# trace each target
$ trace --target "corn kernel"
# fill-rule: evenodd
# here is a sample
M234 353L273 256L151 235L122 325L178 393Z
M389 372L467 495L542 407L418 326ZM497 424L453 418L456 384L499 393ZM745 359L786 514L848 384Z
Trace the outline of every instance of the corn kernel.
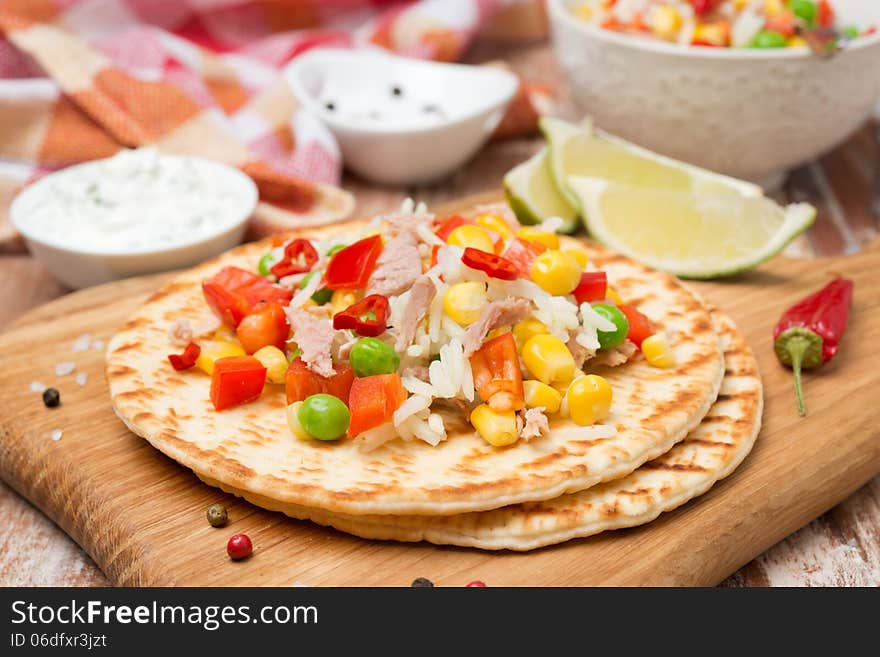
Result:
M608 286L606 290L606 297L612 301L618 306L624 305L624 301L622 299L618 294L612 287Z
M668 40L673 40L678 33L682 25L682 19L679 13L674 7L666 6L657 6L652 15L651 28L654 35L660 38Z
M563 249L562 252L573 256L578 263L582 270L587 268L589 262L587 253L579 249Z
M765 0L764 5L764 12L767 17L773 17L777 16L782 13L784 9L783 0Z
M514 238L514 233L504 219L497 215L489 213L485 213L478 216L475 221L480 226L500 235L503 240L508 240Z
M564 295L573 291L580 282L582 269L573 255L560 251L551 249L544 252L537 256L532 263L530 273L532 280L543 289L553 295Z
M646 359L650 365L660 368L666 368L674 366L677 362L674 352L665 334L663 333L657 333L643 340L641 349Z
M334 315L344 310L353 304L358 300L358 296L356 292L352 290L343 289L339 289L334 291L329 302L332 312Z
M802 37L798 35L795 35L788 38L787 43L787 47L804 47L808 46L807 41Z
M540 243L544 245L549 249L558 249L560 243L559 236L555 233L545 231L533 226L526 226L519 229L517 235L520 239Z
M578 378L572 383L567 392L568 412L572 420L579 425L584 426L591 425L608 417L613 397L611 386L603 377L591 374Z
M730 37L730 25L725 21L718 21L713 23L701 23L696 26L692 38L692 42L696 43L707 44L718 47L725 47L729 45Z
M280 384L285 383L285 376L288 366L288 362L284 353L274 345L263 346L252 355L267 369L267 378L271 383Z
M543 407L548 414L556 413L559 409L562 401L562 395L556 390L548 385L536 380L527 380L523 382L524 397L526 406L530 408L539 407Z
M536 335L547 334L548 330L545 324L534 318L531 318L520 321L514 325L512 330L517 347L521 350L523 346L528 340Z
M196 361L196 366L208 375L213 375L214 367L216 360L227 357L245 355L246 353L242 346L236 341L228 340L212 340L206 342L201 345L201 351Z
M450 245L454 245L464 248L473 248L490 253L494 253L494 243L489 233L480 226L470 225L463 225L454 229L449 235L447 241Z
M516 422L516 413L512 411L495 411L485 403L479 405L471 412L470 421L481 437L490 444L497 447L509 445L515 443L518 438Z
M473 281L453 284L445 293L443 303L446 314L454 321L463 326L470 325L479 319L481 313L487 302L487 295L484 283Z
M585 2L577 5L573 7L572 11L574 15L578 18L582 20L587 21L591 20L593 16L593 7L589 3Z
M305 440L311 440L312 437L304 429L298 419L298 412L303 402L301 401L297 401L287 406L286 411L286 415L288 426L292 434L296 437Z
M577 369L573 356L565 344L557 337L547 334L533 336L524 344L521 355L524 362L529 371L536 379L548 385L555 383L568 383L574 376Z

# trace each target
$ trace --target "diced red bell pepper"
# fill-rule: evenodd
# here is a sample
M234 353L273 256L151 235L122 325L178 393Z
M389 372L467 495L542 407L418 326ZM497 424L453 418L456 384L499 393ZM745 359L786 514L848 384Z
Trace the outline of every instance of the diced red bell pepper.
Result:
M526 240L515 238L509 244L502 256L515 267L523 278L530 278L531 274L531 266L536 257L547 250L547 246L539 242Z
M512 333L507 332L485 342L470 358L470 364L472 369L475 389L480 396L494 410L501 412L521 409L524 405L524 394L521 371L515 341Z
M308 239L295 239L285 246L283 258L270 268L271 273L279 279L291 275L311 271L312 267L317 263L320 257L314 247Z
M194 366L201 352L200 346L194 342L190 342L181 354L172 354L168 355L168 359L175 370L179 371L188 369Z
M820 27L832 27L835 21L835 11L828 0L819 0L818 4L817 21Z
M387 298L379 294L372 294L353 304L344 310L334 315L333 320L333 328L339 330L353 330L360 336L376 337L385 331L387 326L387 319L390 312L390 306Z
M586 271L581 274L580 282L572 293L576 299L578 305L585 303L590 303L606 299L607 289L607 276L605 271Z
M284 350L289 334L289 324L283 306L276 302L260 302L251 313L244 317L239 323L236 329L236 334L244 349L248 354L252 354L263 347L271 345Z
M435 232L438 237L444 241L447 241L450 234L457 228L464 225L474 225L475 222L459 215L453 215L443 221L443 222Z
M356 242L335 253L330 259L324 277L324 286L331 290L342 289L360 289L365 287L371 275L375 268L376 262L383 248L382 238L378 235L372 235Z
M354 376L353 369L348 365L335 365L335 374L329 377L325 377L309 370L302 358L296 357L289 365L285 377L286 398L288 404L304 400L308 397L315 394L328 394L336 397L347 403Z
M643 341L655 333L649 319L642 313L632 306L627 304L619 305L619 310L626 316L629 325L629 329L626 337L640 348Z
M246 315L251 313L256 305L262 301L280 303L283 307L288 304L292 296L290 291L278 287L259 275L237 267L225 267L209 279L202 283L203 293L207 303L218 318L235 328Z
M356 378L351 387L348 403L351 416L348 433L352 437L391 420L394 413L407 398L407 393L403 385L399 374L395 373Z
M430 265L432 268L438 264L438 253L441 245L434 245L432 248Z
M491 277L503 280L513 280L519 277L519 270L508 260L503 257L470 247L466 247L461 259L464 264L471 268L482 271Z
M215 409L219 411L237 406L254 400L260 397L265 383L266 375L266 369L254 356L233 356L218 359L215 363L211 382L210 397Z

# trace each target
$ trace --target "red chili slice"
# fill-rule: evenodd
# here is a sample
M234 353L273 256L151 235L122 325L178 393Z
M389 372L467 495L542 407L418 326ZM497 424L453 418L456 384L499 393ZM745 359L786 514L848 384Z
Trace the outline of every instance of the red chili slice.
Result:
M172 354L168 355L168 359L175 370L179 371L188 369L194 366L201 352L200 346L194 342L190 342L181 354Z
M519 270L509 261L503 257L470 247L466 247L461 259L463 263L469 267L482 271L491 277L503 280L515 280L519 275Z
M324 287L332 290L341 289L359 289L365 287L375 267L376 262L383 248L382 238L378 235L373 235L362 239L337 252L331 257L324 275Z
M341 330L345 329L354 330L359 336L376 337L386 330L387 320L390 310L388 299L384 296L379 294L372 294L333 316L333 329Z
M275 275L278 279L291 275L310 271L319 259L319 255L309 240L303 239L295 239L285 247L283 259L270 268L271 273Z

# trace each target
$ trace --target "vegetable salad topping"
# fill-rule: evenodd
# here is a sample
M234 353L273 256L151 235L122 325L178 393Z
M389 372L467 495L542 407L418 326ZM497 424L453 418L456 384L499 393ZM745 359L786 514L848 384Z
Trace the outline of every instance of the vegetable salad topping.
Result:
M585 0L572 4L572 12L577 18L603 28L624 33L649 37L685 45L746 48L779 48L808 46L805 36L809 37L814 31L831 28L837 30L844 38L851 39L876 33L876 26L839 25L833 5L829 0Z
M187 341L182 352L177 329L177 352L169 354L170 365L188 376L211 375L210 397L217 412L260 398L266 386L285 385L288 424L294 437L324 441L354 439L367 451L397 437L436 445L447 438L443 413L456 409L488 444L500 447L546 435L554 415L584 426L603 421L610 413L614 391L604 378L582 371L587 361L613 366L625 363L641 350L649 364L664 368L675 364L675 355L666 337L653 330L651 321L635 307L625 304L609 285L607 274L592 267L584 251L563 247L557 234L558 220L551 219L539 226L521 227L505 207L470 218L460 216L436 217L408 200L397 214L378 218L348 242L296 239L279 245L254 263L253 271L227 266L202 283L206 303L223 324L215 331Z

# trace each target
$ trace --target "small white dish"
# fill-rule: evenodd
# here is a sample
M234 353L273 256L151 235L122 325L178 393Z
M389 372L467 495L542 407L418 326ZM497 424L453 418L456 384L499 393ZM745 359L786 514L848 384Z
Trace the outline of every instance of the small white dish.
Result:
M240 243L257 203L258 193L255 183L238 169L208 159L159 154L151 149L140 149L105 159L73 166L45 176L19 193L10 206L10 222L23 237L30 252L58 279L71 288L82 288L128 277L192 266L221 253ZM141 166L140 153L148 150L149 163L158 167L175 167L165 177ZM169 203L168 194L178 194L179 203ZM97 199L95 208L88 205L91 196Z
M508 72L488 67L427 62L398 56L378 50L315 49L293 60L285 70L285 76L294 94L306 109L326 124L339 142L345 165L364 178L384 184L403 185L427 182L448 175L473 156L492 134L518 87L518 78Z

